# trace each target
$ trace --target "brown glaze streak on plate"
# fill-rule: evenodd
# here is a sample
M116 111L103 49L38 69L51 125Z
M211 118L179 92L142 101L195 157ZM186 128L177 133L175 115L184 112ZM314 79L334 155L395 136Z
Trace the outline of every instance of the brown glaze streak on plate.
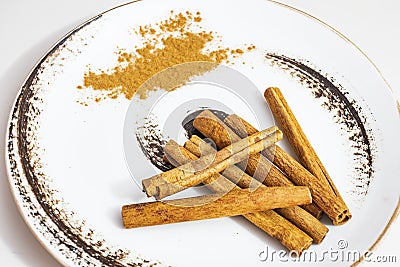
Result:
M102 17L102 13L75 29L68 34L42 58L25 82L15 102L10 121L8 132L7 148L11 177L19 195L22 199L24 208L28 207L29 213L25 215L36 222L39 222L40 228L34 230L38 231L69 260L73 261L78 266L117 266L153 266L159 263L137 258L128 259L130 252L120 249L116 250L108 249L105 241L94 238L94 230L82 230L87 224L83 221L77 225L73 225L67 220L74 215L73 211L65 214L53 204L57 204L61 201L53 198L53 190L43 185L46 177L37 174L36 163L31 161L32 149L36 149L32 141L32 126L28 123L40 114L41 110L34 104L43 102L32 88L38 81L38 76L41 72L47 60L65 46L65 42L86 26ZM22 183L22 177L26 178L29 188ZM21 166L23 174L17 167Z
M136 138L144 156L157 168L162 171L167 171L175 167L164 160L164 145L168 142L162 134L160 127L157 122L157 119L151 116L145 118L143 125L138 126L138 130L136 133ZM202 138L205 138L198 130L194 128L193 121L197 116L199 114L206 109L208 109L212 112L219 118L222 120L226 118L228 114L222 111L213 109L209 107L203 107L198 110L192 111L185 117L181 123L181 125L185 131L188 140L192 135L196 135ZM207 141L213 141L206 138Z
M351 192L357 195L364 196L368 193L368 189L374 174L374 162L376 149L375 138L372 131L368 125L368 119L360 105L353 99L349 95L343 86L335 83L335 79L327 74L323 74L316 70L303 60L295 59L284 55L273 53L267 53L266 57L272 66L276 66L286 72L290 74L291 77L310 90L314 98L322 100L322 106L333 114L334 121L340 125L347 135L353 149L353 166L356 176L352 178L352 183L356 186Z

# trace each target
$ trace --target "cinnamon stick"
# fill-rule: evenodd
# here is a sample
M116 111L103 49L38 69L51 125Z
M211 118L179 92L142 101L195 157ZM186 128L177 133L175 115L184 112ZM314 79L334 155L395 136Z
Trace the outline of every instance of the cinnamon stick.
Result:
M173 140L169 140L164 148L164 152L166 156L173 165L177 167L199 159L199 156L197 156L185 148L181 146ZM204 180L203 182L212 192L217 193L223 193L228 192L234 188L239 189L236 185L226 178L218 173L217 173ZM227 169L233 167L234 165L227 168Z
M224 123L211 112L209 110L205 110L196 117L193 122L194 127L198 130L205 136L211 138L219 149L230 145L231 143L241 139L238 135L234 132ZM259 154L254 154L249 157L246 162L242 163L240 167L245 168L247 173L254 178L267 186L287 186L294 185L286 176L265 158ZM319 219L322 214L321 210L316 207L314 203L309 204L302 207Z
M173 200L150 202L126 205L122 207L122 215L123 223L125 228L131 228L156 225L199 220L224 217L229 216L234 216L277 208L288 207L301 204L311 203L311 196L309 188L302 186L296 187L282 187L260 188L252 192L244 189L236 189L226 193L209 195Z
M234 143L215 153L207 155L198 160L179 167L144 180L142 182L144 190L146 191L147 195L156 197L157 200L173 194L200 183L211 175L219 172L234 164L244 160L250 155L260 151L282 139L282 134L277 127L271 127L253 135L247 137Z
M233 165L228 168L224 170L221 174L232 182L238 185L242 188L256 189L260 186L260 182L249 175L241 169L235 165ZM211 153L215 153L216 150L210 145L206 143L206 142L196 135L192 135L190 140L186 141L183 147L199 158L202 152L207 154Z
M290 221L306 233L312 238L314 242L318 244L322 242L326 235L329 229L316 218L309 213L303 209L297 206L292 206L294 207L276 209L275 211ZM231 166L230 169L235 169L228 173L224 172L223 175L237 184L241 188L266 188L266 186L258 181L254 179L250 176L246 174L242 174L243 172L241 169L235 166ZM202 141L204 146L207 146L203 140L196 136L192 136L190 140L192 140L200 145ZM185 146L189 151L192 146L188 145L190 143L186 141ZM214 149L210 145L208 150ZM198 151L194 150L193 153L194 155Z
M311 245L312 239L303 231L298 228L290 222L272 210L253 213L243 215L247 220L283 244L287 249L296 251L300 254ZM183 165L192 160L198 159L198 157L179 145L174 141L170 140L165 146L164 150L170 162L175 166ZM241 189L235 184L221 175L217 174L212 176L203 182L213 193L222 193L227 192L234 188ZM192 148L197 147L195 144Z
M295 185L304 185L308 186L317 187L317 203L314 199L313 201L315 204L316 209L313 213L322 213L322 209L318 205L318 203L322 204L320 201L319 193L320 189L319 185L312 185L312 181L315 181L316 177L312 177L313 175L296 160L287 153L280 147L277 145L268 148L262 151L261 154L271 161L274 165L278 167ZM233 114L226 117L223 121L241 138L253 134L258 130L245 120L237 115Z
M309 181L302 178L302 182L307 182L313 189L314 200L332 220L335 225L339 225L348 221L352 216L350 211L318 156L303 131L281 92L277 87L272 87L265 90L264 96L270 107L273 114L282 126L287 138L300 161L317 179L313 179ZM321 199L316 199L318 195Z

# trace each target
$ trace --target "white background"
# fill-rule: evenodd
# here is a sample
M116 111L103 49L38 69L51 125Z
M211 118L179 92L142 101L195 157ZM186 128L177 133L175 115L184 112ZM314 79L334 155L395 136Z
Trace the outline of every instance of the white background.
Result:
M51 0L24 1L20 0L0 0L0 140L0 206L0 256L1 266L24 267L28 266L37 267L60 266L32 235L19 214L10 192L4 164L4 141L7 121L11 106L20 86L31 69L44 53L67 32L84 21L97 14L110 8L125 2L116 0ZM400 92L400 0L351 0L280 0L279 2L295 7L312 15L332 26L351 40L374 61L399 98ZM397 255L397 267L400 262L400 222L396 221L392 226L387 235L379 245L374 255ZM361 266L377 266L371 263L365 263ZM383 264L383 266L395 266L392 264Z

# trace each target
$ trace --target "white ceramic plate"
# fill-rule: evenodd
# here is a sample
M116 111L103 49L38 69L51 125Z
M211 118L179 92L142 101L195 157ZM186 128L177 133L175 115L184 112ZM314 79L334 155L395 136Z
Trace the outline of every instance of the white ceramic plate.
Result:
M352 221L342 226L333 226L325 219L330 231L321 245L312 245L310 249L317 257L306 262L327 265L351 265L380 239L397 212L400 173L397 160L400 130L399 117L395 99L380 73L364 54L337 32L309 16L285 6L270 1L210 1L146 0L127 4L103 13L70 32L52 48L34 68L22 87L11 112L7 142L7 152L9 179L16 202L27 223L41 243L63 264L69 266L149 266L160 265L185 266L264 266L268 264L279 265L294 259L278 256L278 252L285 250L280 244L242 218L227 218L126 230L122 226L120 211L122 205L147 200L136 182L140 175L152 176L156 171L142 153L136 154L138 165L125 164L124 130L130 129L125 122L128 109L148 107L149 100L132 102L122 97L89 103L88 107L78 103L86 95L75 87L80 84L89 66L103 70L115 65L117 48L132 48L133 29L168 18L171 9L177 12L201 12L203 26L219 34L224 46L235 47L246 44L255 44L257 49L244 55L242 60L232 62L228 67L246 77L257 88L256 92L244 92L222 86L215 90L208 84L189 84L163 97L152 109L161 124L168 123L168 116L181 104L191 102L186 111L201 107L220 108L237 113L261 127L271 125L273 121L262 98L262 91L269 86L277 86L281 88L311 142L330 173L353 213ZM193 92L209 92L201 95L187 93L186 87L192 87ZM182 141L182 131L177 130L175 137ZM367 260L373 259L373 254L368 254ZM200 192L193 189L185 194ZM290 151L284 140L281 144ZM174 121L177 129L181 121ZM265 118L261 113L265 109Z

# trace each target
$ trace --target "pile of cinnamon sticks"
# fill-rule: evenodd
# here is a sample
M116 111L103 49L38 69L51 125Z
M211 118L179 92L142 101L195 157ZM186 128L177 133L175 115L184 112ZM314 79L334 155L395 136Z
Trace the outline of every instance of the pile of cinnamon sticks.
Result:
M143 180L143 189L149 197L155 197L157 201L122 206L122 217L125 228L129 228L230 216L242 215L249 221L279 241L290 250L294 250L300 253L313 243L320 244L328 232L328 228L319 220L324 212L335 225L345 224L351 217L351 213L300 126L279 89L272 86L265 91L264 96L281 127L283 132L275 126L259 131L238 115L233 114L221 119L208 110L202 112L193 120L193 125L205 138L213 140L215 147L194 134L182 147L171 139L164 148L165 157L175 168ZM159 201L164 198L199 184L205 184L214 194L174 200ZM283 138L284 133L300 161L295 160L275 143Z

